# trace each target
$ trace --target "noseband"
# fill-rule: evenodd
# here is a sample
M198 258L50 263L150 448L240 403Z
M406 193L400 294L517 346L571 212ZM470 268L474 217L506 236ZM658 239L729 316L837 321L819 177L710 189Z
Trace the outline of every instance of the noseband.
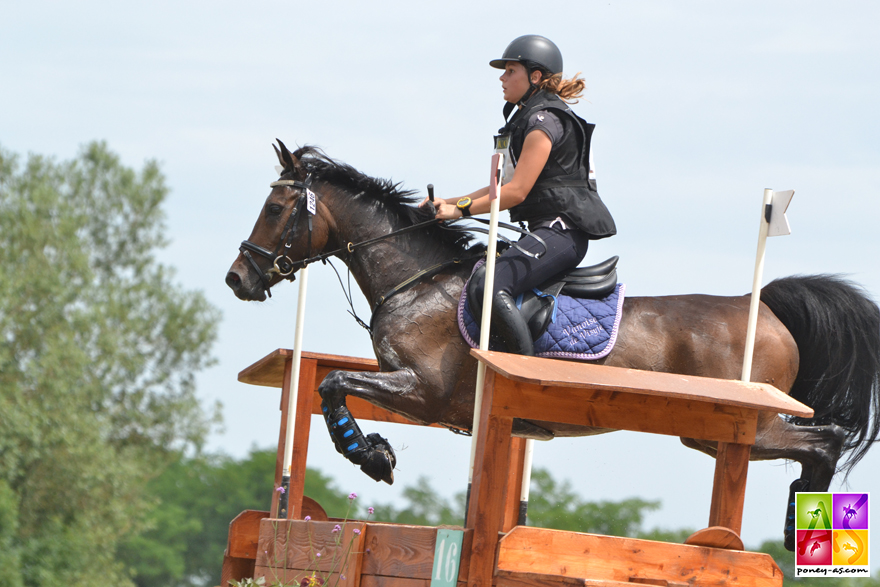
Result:
M310 188L312 175L308 175L304 181L294 180L280 180L270 183L270 187L290 186L301 191L300 195L288 218L275 250L271 252L248 240L242 241L239 250L250 263L258 275L267 294L271 297L270 283L272 276L276 274L280 276L291 280L295 279L294 272L297 265L304 262L294 262L287 254L292 244L296 230L297 220L303 213L303 208L307 209L308 233L308 254L306 258L311 257L313 224L312 217L317 212L317 195ZM257 254L271 261L274 266L265 273L254 258L251 253Z

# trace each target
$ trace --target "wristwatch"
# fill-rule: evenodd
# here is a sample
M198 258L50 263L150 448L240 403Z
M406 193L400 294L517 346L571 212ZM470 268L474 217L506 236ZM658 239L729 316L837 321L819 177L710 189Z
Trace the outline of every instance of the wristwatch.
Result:
M471 217L470 207L472 204L472 199L469 197L463 197L457 201L456 206L461 212L463 217Z

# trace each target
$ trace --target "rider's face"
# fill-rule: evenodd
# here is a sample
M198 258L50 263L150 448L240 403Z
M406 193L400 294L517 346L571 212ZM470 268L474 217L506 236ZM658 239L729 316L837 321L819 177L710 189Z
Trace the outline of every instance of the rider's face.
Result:
M526 68L520 62L507 62L505 68L504 72L499 78L502 84L504 98L507 102L518 103L528 90L530 86Z

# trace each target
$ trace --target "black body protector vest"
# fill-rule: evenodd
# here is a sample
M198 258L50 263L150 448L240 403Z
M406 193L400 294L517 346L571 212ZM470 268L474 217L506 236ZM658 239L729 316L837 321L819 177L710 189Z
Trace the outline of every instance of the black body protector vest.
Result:
M527 125L532 114L547 109L559 118L564 127L563 140L553 146L547 162L533 187L523 202L509 209L511 221L541 222L561 216L566 218L596 241L616 234L616 227L611 215L597 193L596 182L590 175L590 140L595 125L588 123L575 114L560 97L538 90L519 110L495 138L496 151L508 150L514 167L522 151ZM513 170L509 168L505 170L505 179L509 181Z

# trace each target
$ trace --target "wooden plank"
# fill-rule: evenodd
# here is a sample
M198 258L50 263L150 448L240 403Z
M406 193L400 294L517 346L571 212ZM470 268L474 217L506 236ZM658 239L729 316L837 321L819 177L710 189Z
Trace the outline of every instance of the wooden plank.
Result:
M499 546L498 571L528 572L588 579L600 581L652 581L684 582L694 585L740 585L746 587L781 587L782 574L770 555L643 540L577 533L518 526L502 539Z
M368 551L364 557L362 573L366 575L374 575L395 576L430 580L436 543L436 528L430 527L382 524L367 524L365 546Z
M226 555L236 558L256 559L259 538L261 521L270 516L269 511L245 510L230 522Z
M365 547L366 523L349 522L345 524L342 539L342 544L347 546L343 554L345 562L339 567L340 581L335 587L360 587Z
M471 354L487 364L490 368L511 380L551 387L561 387L613 391L644 395L650 395L688 399L807 417L814 415L812 409L791 398L772 386L765 384L654 372L534 357L525 357L500 352L471 349Z
M329 587L337 587L343 584L338 573L329 573L320 571L297 569L288 569L256 565L254 571L254 579L262 577L266 579L265 585L269 587L273 585L281 585L289 587L299 587L304 579L308 578L314 575L321 583L316 582L314 587L321 587L325 585Z
M621 581L597 580L536 573L522 572L498 571L495 578L495 587L633 587L633 585L656 585L662 587L690 587L688 583L659 579L655 580L634 578L626 582Z
M360 556L365 523L351 521L342 523L295 520L266 519L261 522L257 561L257 566L282 567L290 569L312 569L324 572L336 572L351 565L355 555ZM338 526L341 531L333 531Z
M229 581L233 580L240 581L246 578L254 576L255 566L255 560L251 558L238 558L224 555L221 571L221 585L229 587Z
M551 575L527 572L518 572L504 571L498 570L495 576L495 583L496 587L583 587L585 583L585 579L558 575ZM631 587L628 583L626 587Z
M719 526L728 528L738 535L741 531L746 485L750 452L751 447L738 444L719 443L716 455L716 464L710 509L709 526Z
M580 388L573 389L525 383L498 376L492 409L494 414L507 417L521 417L536 421L545 421L662 434L724 442L754 443L758 411L737 406L714 404L693 399L630 393L602 389L592 390Z
M292 350L280 348L274 351L241 371L237 377L240 382L254 385L281 388L284 374L284 363L292 357ZM316 360L319 366L354 371L379 371L378 362L374 359L359 358L303 351L302 358Z
M421 579L383 576L379 575L374 575L364 574L361 578L361 587L430 587L431 579Z

